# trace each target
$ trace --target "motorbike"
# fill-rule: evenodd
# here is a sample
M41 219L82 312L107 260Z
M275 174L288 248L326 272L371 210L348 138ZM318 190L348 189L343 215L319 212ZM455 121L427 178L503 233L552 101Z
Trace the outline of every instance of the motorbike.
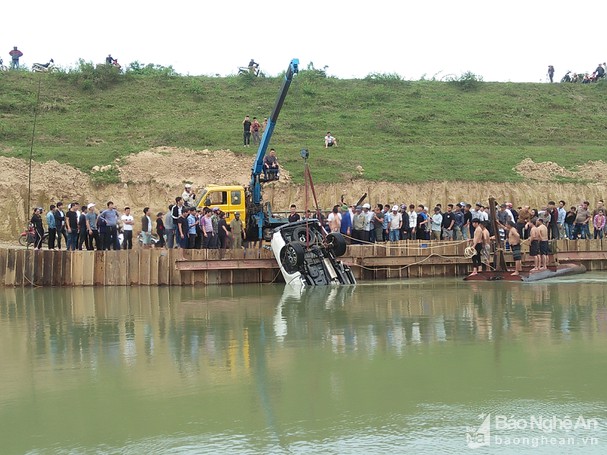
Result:
M30 223L27 230L23 231L20 235L19 240L19 245L28 247L34 244L36 239L36 234L34 226ZM48 232L45 232L42 239L43 244L48 245Z
M238 70L238 75L246 75L250 74L256 77L260 75L260 71L259 64L255 63L253 63L246 67L239 67Z
M51 59L48 63L44 64L38 63L34 63L32 66L32 71L35 72L49 72L53 70L54 66L54 61L55 60Z

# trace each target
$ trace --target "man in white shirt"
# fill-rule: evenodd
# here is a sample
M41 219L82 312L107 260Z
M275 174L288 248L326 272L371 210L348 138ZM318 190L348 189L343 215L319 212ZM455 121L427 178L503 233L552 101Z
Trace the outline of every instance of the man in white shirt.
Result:
M337 142L335 138L331 135L330 130L325 137L325 148L336 146L337 148Z
M130 213L130 207L125 207L124 212L120 219L123 225L123 240L122 249L132 249L133 245L132 243L133 231L134 218Z
M409 210L407 213L409 221L409 230L408 239L411 240L415 240L416 238L417 215L417 212L415 211L415 207L414 203L409 205Z
M188 183L184 185L184 191L182 194L182 199L184 203L184 206L189 207L194 207L195 203L196 196L192 189L192 185Z
M400 231L402 227L402 215L398 211L398 206L394 205L392 208L392 212L389 227L389 238L390 242L396 242L400 240Z

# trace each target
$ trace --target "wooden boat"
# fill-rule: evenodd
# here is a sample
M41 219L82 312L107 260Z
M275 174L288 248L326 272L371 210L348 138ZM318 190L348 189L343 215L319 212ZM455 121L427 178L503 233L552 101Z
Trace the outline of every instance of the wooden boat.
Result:
M586 268L580 264L558 264L549 267L545 270L533 272L526 270L521 271L519 275L512 276L513 270L501 270L483 271L479 272L475 275L470 275L464 278L464 281L501 281L532 282L567 275L586 273Z

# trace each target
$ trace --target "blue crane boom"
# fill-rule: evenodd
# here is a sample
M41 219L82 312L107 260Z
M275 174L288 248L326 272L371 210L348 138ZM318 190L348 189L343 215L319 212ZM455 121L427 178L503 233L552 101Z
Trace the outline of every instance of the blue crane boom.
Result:
M263 237L263 229L285 222L274 218L269 207L264 210L262 206L262 196L261 177L263 174L263 161L265 156L280 112L294 76L298 71L299 59L293 59L290 63L285 75L282 85L262 137L252 168L251 178L248 190L247 200L248 198L247 209L248 215L247 224L248 228L254 227L254 235L260 239ZM249 234L253 234L253 230L249 230Z
M273 133L280 112L290 86L294 75L298 72L299 59L293 59L290 63L286 73L278 96L273 109L271 113L260 143L255 160L253 164L250 185L250 189L252 193L252 202L255 204L261 204L262 200L260 176L263 174L263 160L268 148L269 143Z

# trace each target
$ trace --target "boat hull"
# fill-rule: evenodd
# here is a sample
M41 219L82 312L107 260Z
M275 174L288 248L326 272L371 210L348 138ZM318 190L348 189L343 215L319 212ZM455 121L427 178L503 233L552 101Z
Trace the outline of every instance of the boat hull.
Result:
M532 282L567 275L581 274L586 272L586 268L580 264L560 264L557 266L548 268L548 269L535 272L523 271L518 275L512 275L513 270L507 271L482 271L475 275L470 275L464 278L464 281L503 281L526 282Z

